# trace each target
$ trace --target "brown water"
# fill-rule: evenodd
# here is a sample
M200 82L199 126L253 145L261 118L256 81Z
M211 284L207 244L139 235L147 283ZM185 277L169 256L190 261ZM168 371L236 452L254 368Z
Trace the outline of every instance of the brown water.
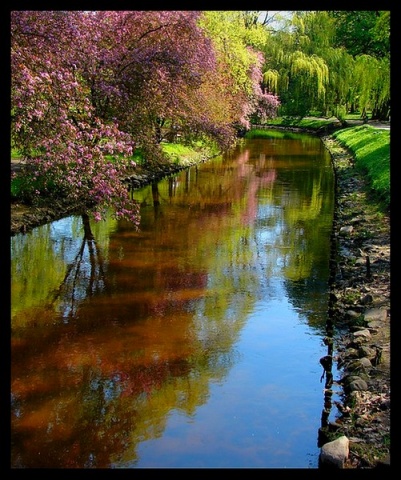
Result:
M140 231L135 231L129 223L111 219L97 223L81 217L69 217L11 238L11 468L211 468L317 468L318 460L317 436L324 402L319 359L328 352L324 344L328 291L330 239L333 211L333 176L329 155L318 138L302 135L289 135L285 138L244 141L235 151L135 192L142 206Z

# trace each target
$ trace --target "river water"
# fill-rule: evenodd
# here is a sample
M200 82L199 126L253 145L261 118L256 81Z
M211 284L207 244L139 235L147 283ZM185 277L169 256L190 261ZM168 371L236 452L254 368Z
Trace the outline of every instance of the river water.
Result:
M11 238L11 468L318 468L318 436L324 405L324 386L319 359L328 353L322 338L326 336L330 243L334 204L334 178L330 158L320 139L310 136L272 131L269 139L245 140L232 152L133 192L141 207L140 231L127 222L113 220L111 215L99 224L81 216L70 216Z

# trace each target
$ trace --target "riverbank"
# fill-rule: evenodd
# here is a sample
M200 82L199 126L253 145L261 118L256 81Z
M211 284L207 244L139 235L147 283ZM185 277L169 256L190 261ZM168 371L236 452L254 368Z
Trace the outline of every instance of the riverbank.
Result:
M26 233L36 227L62 218L70 215L82 213L82 204L73 204L62 199L53 199L47 204L46 202L40 206L29 205L17 201L11 202L11 219L10 224L11 236L21 233ZM147 168L143 166L137 168L125 179L132 189L136 189L168 176L173 175L186 168L206 161L208 159L202 159L194 162L186 161L181 164L171 163L163 165L154 165ZM19 161L12 163L11 171L17 171L24 168L24 164Z
M390 466L390 259L390 215L383 214L369 196L364 179L354 166L352 155L331 137L321 138L331 155L336 176L336 202L332 249L329 311L334 330L333 358L341 372L341 378L333 380L343 391L342 401L332 406L338 409L338 419L326 427L327 442L344 434L349 440L349 455L344 468L370 468Z

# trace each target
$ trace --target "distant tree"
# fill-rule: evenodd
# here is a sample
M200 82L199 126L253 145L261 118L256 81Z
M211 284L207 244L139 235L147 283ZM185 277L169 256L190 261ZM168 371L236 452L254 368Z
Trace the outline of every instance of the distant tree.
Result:
M329 81L328 68L325 60L311 50L309 37L305 34L305 26L301 18L293 16L294 28L288 31L280 31L273 35L266 44L265 51L266 63L264 68L263 79L266 88L279 95L282 106L280 111L282 115L294 115L305 116L311 110L324 104L327 86Z
M388 119L390 100L389 12L356 12L298 11L292 14L290 27L271 34L268 38L264 49L266 60L263 77L266 88L280 96L282 105L280 109L281 114L304 116L314 110L326 115L335 115L341 118L349 111L372 111L372 118ZM351 27L347 30L348 21ZM347 34L342 34L345 29Z
M335 45L346 49L355 59L355 69L353 89L360 112L371 110L373 119L388 119L390 110L390 11L368 11L334 11L329 13L334 19L336 30Z
M332 11L328 12L335 21L335 30L334 47L342 47L346 49L349 54L355 57L359 55L368 55L380 58L389 55L390 47L389 39L390 31L390 11L362 10L358 11L346 10L344 11Z

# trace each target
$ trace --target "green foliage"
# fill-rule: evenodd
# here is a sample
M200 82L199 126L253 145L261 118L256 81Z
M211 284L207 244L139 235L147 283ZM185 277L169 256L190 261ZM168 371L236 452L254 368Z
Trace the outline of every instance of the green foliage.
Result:
M372 110L374 118L387 119L389 114L390 96L390 55L389 34L390 16L389 12L364 11L358 12L298 11L291 17L291 26L285 30L278 31L268 37L264 52L267 60L264 67L263 83L265 88L272 91L279 96L282 105L280 111L281 115L311 115L311 111L318 111L320 115L335 114L340 120L350 111L367 109Z
M17 199L27 204L40 204L40 202L48 196L57 195L57 193L61 193L55 182L50 179L46 179L42 177L37 177L29 173L18 173L11 181L11 199ZM35 194L36 190L42 192L41 197Z
M23 179L19 178L15 178L11 180L11 197L14 198L18 198L23 190L23 186L21 184L23 183Z
M249 75L249 71L254 63L255 59L255 52L247 46L249 45L256 46L264 44L266 40L266 33L260 25L254 29L246 28L243 17L242 12L236 11L204 11L200 24L207 34L212 40L218 56L226 66L227 72L231 74L232 89L235 94L244 91L251 96L253 90L252 81Z
M335 46L347 49L351 55L355 56L362 55L369 55L380 59L389 54L390 48L389 40L390 36L390 11L385 11L366 10L364 11L333 11L329 12L330 16L334 19L336 31L334 41Z
M390 74L389 76L390 66L388 58L378 59L368 55L360 55L355 62L355 76L358 80L357 84L359 93L359 105L361 110L368 108L372 108L379 109L389 104L390 98Z
M278 89L279 72L277 70L273 69L269 69L264 72L263 77L263 83L266 89L270 92L277 95Z
M346 109L345 105L336 105L334 111L334 115L340 120L344 120L346 116Z

